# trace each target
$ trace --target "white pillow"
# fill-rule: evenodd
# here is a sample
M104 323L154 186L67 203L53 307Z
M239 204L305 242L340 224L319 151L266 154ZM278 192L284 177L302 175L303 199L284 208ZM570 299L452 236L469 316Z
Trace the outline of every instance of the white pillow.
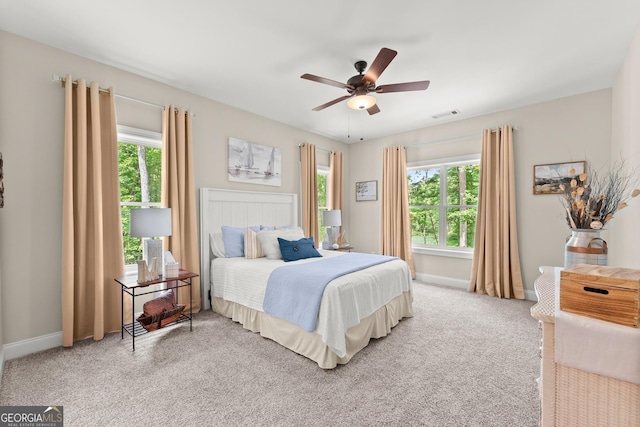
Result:
M263 230L257 233L257 237L260 242L263 252L268 259L282 259L278 238L279 237L286 240L298 240L304 237L303 230L299 227L280 230Z
M225 254L223 237L221 232L215 233L210 233L210 244L212 253L215 257L219 258L223 258L226 256Z

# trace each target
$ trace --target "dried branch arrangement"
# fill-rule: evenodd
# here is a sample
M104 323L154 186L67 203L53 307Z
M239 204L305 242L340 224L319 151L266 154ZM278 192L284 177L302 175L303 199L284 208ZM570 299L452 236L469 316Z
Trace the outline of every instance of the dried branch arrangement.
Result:
M566 219L569 226L574 229L600 229L614 217L614 213L628 206L629 200L640 195L640 189L636 188L639 181L639 169L630 169L623 161L611 167L606 173L600 173L590 168L588 173L583 173L569 182L560 185L562 192L561 199L566 212ZM568 174L575 177L575 169Z

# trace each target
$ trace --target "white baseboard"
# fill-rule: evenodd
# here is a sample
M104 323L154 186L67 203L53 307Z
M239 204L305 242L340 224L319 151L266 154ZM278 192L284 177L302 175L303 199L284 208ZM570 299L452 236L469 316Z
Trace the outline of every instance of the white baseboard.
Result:
M424 282L438 284L440 285L458 288L466 290L469 288L469 280L465 280L459 279L422 273L416 273L416 279ZM526 300L537 301L537 297L534 290L524 290Z
M538 301L537 295L536 295L534 290L529 290L525 289L524 291L525 295L525 299L531 301Z
M62 346L62 332L57 332L13 343L5 344L2 348L3 357L2 360L4 366L4 360L8 360L56 347Z
M469 280L456 279L448 277L429 274L423 273L416 273L416 279L424 282L437 284L447 286L464 289L468 289L469 284Z

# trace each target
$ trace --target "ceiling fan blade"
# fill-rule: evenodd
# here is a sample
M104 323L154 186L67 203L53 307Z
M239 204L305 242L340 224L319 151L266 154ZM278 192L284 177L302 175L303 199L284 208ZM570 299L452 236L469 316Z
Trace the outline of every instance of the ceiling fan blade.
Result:
M374 84L382 73L387 67L397 54L397 51L386 48L382 48L376 57L363 77L363 81L369 84Z
M333 105L349 98L354 95L346 95L344 96L343 96L328 102L312 109L314 111L319 111Z
M377 104L374 104L373 106L368 109L367 108L367 112L369 113L369 115L377 114L376 113L380 112L380 110Z
M333 80L313 75L309 74L302 74L301 78L317 82L334 86L341 88L348 89L353 89L353 86Z
M423 81L402 83L385 85L378 86L375 91L377 93L385 93L396 92L413 91L426 90L431 82L427 80L428 81Z

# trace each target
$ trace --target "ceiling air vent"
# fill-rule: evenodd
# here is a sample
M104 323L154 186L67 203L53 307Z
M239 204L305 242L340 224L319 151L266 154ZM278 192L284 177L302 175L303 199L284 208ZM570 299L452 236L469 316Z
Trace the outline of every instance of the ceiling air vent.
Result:
M432 116L433 119L438 119L449 116L454 116L460 114L460 111L458 110L453 110L438 114Z

